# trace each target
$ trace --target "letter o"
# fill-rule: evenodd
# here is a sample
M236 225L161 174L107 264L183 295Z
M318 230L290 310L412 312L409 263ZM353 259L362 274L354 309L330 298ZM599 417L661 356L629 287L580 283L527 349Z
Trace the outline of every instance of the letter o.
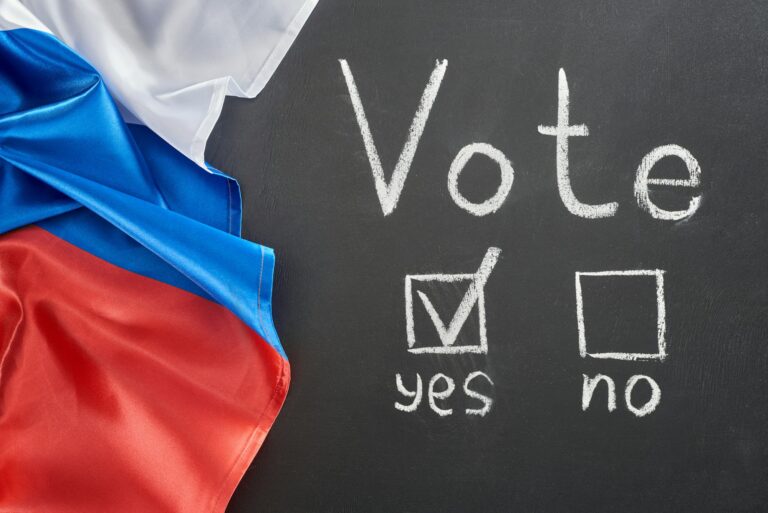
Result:
M448 190L453 200L459 207L476 216L483 216L493 213L498 210L503 203L511 189L514 178L514 171L511 163L503 153L488 143L473 143L463 147L458 153L451 164L448 176ZM481 203L474 203L466 199L458 190L458 178L467 163L477 152L494 160L499 166L501 181L497 191L492 197Z
M661 391L659 385L650 377L643 375L633 375L627 382L625 390L625 400L627 409L637 416L642 417L653 412L659 404L661 396ZM641 379L645 380L651 388L651 397L645 405L640 408L633 406L631 402L631 393L637 383Z

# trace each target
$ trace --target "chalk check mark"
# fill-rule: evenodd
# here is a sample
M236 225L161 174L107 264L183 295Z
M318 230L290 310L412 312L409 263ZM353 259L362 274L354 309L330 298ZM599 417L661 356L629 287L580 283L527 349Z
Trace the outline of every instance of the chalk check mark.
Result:
M428 297L421 291L416 291L429 315L437 331L442 344L446 347L451 347L456 341L461 330L468 318L480 295L492 271L498 260L501 250L492 246L487 251L477 271L473 275L468 289L447 326L442 320Z

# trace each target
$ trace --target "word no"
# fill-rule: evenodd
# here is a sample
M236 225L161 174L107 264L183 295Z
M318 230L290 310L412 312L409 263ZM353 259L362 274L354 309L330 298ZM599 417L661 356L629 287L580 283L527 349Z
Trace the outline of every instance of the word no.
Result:
M459 207L476 216L483 216L496 212L505 201L513 185L514 171L512 164L503 152L489 144L474 142L463 147L458 153L450 166L448 174L448 190L453 200ZM339 62L344 76L373 175L375 187L383 213L386 217L396 208L421 137L447 68L448 60L438 60L429 78L415 113L404 145L390 179L386 180L381 162L352 72L346 60L341 58ZM700 186L700 167L695 157L686 149L674 143L654 148L644 156L637 170L634 185L634 193L638 206L656 219L676 221L693 215L699 207L701 196L692 196L686 210L672 211L660 208L651 201L648 185L693 188ZM571 124L569 113L570 98L566 72L560 68L558 84L558 112L556 125L540 125L537 130L541 134L555 137L556 147L556 169L559 194L564 205L571 214L588 219L602 218L614 216L618 207L617 201L595 205L583 203L576 197L571 186L569 163L569 138L574 137L585 137L590 134L587 124ZM458 178L469 160L476 154L484 155L492 160L499 166L500 184L494 195L480 203L470 201L458 190ZM688 179L649 178L650 172L657 162L666 157L678 157L687 167Z
M429 406L436 414L443 417L453 414L453 409L440 406L437 401L444 401L451 397L455 389L455 383L452 378L442 373L437 373L429 381L427 394ZM485 416L491 409L493 402L491 398L471 389L470 384L477 378L483 378L493 385L492 381L488 375L480 371L476 371L469 374L464 381L463 390L466 396L478 400L483 405L479 408L465 408L466 415L474 415ZM410 391L404 385L399 372L396 376L396 385L399 393L408 398L413 398L409 405L395 402L395 409L409 413L416 411L421 403L423 395L423 385L421 375L416 373L416 390ZM438 391L437 387L439 382L445 383Z
M656 409L661 399L661 390L656 381L645 375L633 375L626 383L624 396L627 409L638 417L642 417L651 413ZM607 408L610 413L616 409L616 396L615 383L613 379L605 375L597 374L593 379L583 373L582 400L582 410L585 411L589 408L593 395L599 383L602 382L606 383L607 391ZM637 384L641 380L645 381L649 386L651 390L651 398L642 406L638 407L633 404L631 398L632 391Z

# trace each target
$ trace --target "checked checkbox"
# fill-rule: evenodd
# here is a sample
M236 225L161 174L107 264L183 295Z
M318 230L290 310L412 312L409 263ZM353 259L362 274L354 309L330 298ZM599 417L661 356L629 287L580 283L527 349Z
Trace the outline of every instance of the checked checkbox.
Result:
M408 351L412 353L431 353L436 354L487 353L487 341L484 288L497 261L501 252L499 248L491 247L487 251L477 271L469 274L436 274L406 275L405 280L406 323ZM414 281L426 284L445 283L453 284L467 282L468 286L467 290L449 321L445 323L430 298L421 290L415 291L434 327L441 345L417 346L414 322ZM478 312L478 329L477 344L456 345L459 334L469 318L476 305Z

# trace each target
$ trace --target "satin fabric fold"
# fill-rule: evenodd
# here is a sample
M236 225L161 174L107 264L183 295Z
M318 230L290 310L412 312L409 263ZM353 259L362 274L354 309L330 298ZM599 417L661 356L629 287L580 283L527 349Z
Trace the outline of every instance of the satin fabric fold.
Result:
M205 144L219 116L226 96L254 97L261 91L278 66L314 8L318 0L263 0L253 1L211 0L138 0L124 1L80 0L65 2L57 0L1 0L0 5L0 27L25 27L48 30L88 60L101 74L129 121L145 124L182 153L204 167Z
M239 232L239 222L233 224L230 206L239 212L239 193L235 181L220 174L208 175L203 182L188 183L186 179L194 174L193 164L166 145L137 147L145 139L136 139L122 119L98 73L53 36L25 29L0 32L0 57L3 63L0 102L0 159L4 164L4 171L20 188L13 201L29 201L33 209L17 205L13 210L0 203L0 210L7 213L3 222L7 230L45 218L30 219L30 211L35 210L44 215L52 212L51 207L40 209L39 194L59 195L56 210L66 210L64 197L69 198L69 209L85 207L143 245L176 269L215 300L231 309L282 353L275 331L264 318L271 315L271 278L274 256L271 250L231 235ZM147 166L147 159L159 160L158 152L171 161L176 180L152 173L163 166ZM169 193L177 200L173 211L168 204ZM255 283L262 283L261 290L253 291Z
M0 232L0 402L0 513L48 512L222 512L239 479L263 441L284 400L289 382L289 367L273 325L271 295L274 259L271 249L240 239L240 193L236 182L220 172L201 173L198 166L145 127L126 125L97 71L52 35L27 28L0 32Z
M257 334L225 308L196 295L116 267L36 227L27 227L0 237L0 309L3 313L0 342L0 513L48 513L223 512L230 495L263 440L280 407L289 382L289 366Z

